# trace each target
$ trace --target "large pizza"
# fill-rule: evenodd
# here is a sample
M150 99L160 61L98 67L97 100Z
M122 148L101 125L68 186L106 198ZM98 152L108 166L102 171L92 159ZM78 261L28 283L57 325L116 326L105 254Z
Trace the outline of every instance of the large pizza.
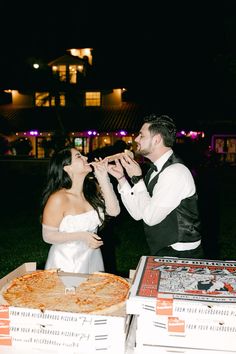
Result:
M130 283L125 279L116 275L108 273L94 273L89 275L77 286L71 291L66 288L56 270L38 270L13 279L3 292L2 295L9 306L34 308L42 310L64 311L94 314L103 314L112 313L124 305L128 295L130 287Z

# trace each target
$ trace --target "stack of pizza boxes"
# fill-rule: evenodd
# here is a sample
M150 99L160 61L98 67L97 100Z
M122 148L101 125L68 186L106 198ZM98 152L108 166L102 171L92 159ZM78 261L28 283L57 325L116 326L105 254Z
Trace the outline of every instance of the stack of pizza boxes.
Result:
M126 350L126 339L131 316L126 316L125 307L118 312L110 315L93 315L69 312L44 310L46 311L41 311L37 309L8 306L3 304L3 300L0 296L0 352L3 353L5 349L7 353L15 352L16 348L21 351L28 352L40 351L44 353L77 353L81 354L106 353L125 354ZM26 273L30 273L36 269L36 263L26 263L21 266L0 280L0 292L13 279Z
M129 297L126 306L127 313L134 315L130 329L133 338L135 353L153 353L157 354L175 351L186 354L209 353L236 353L236 262L230 261L222 261L187 259L146 256L142 256L136 270Z

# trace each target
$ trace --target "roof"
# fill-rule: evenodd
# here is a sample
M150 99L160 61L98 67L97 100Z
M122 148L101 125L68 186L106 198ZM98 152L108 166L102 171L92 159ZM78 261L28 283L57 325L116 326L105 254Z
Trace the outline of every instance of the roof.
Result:
M84 64L84 59L82 59L78 57L67 54L64 55L59 57L52 61L48 63L49 66L58 65L73 65L73 64L77 65Z
M115 132L123 129L129 133L134 133L138 132L142 123L143 115L142 109L139 105L132 103L123 103L119 108L115 107L104 108L98 107L87 107L75 109L71 109L63 107L50 107L20 108L12 108L10 105L0 106L0 131L4 133L17 132L23 132L33 130L38 130L42 132L51 132L63 130L70 132L74 131L79 132L90 130L95 130L100 133L105 132Z
M24 108L26 107L13 108L12 105L0 105L0 133L5 134L9 134L19 132L25 132L33 130L37 130L41 132L84 132L89 130L93 130L99 133L116 132L122 130L126 131L130 134L137 134L143 122L143 118L147 113L145 108L137 103L123 102L121 106L106 107L82 107L75 109L63 107L46 107ZM177 125L179 129L192 130L199 130L207 132L211 134L220 132L225 133L230 133L235 132L236 121L213 121L215 122L203 121L195 122L196 127L193 127L193 123L179 120Z

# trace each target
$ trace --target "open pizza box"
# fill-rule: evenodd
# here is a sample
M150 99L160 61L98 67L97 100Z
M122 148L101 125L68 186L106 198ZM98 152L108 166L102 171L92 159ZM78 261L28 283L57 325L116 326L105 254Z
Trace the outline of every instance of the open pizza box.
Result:
M125 306L117 311L107 315L99 314L89 314L47 310L43 311L38 309L8 306L2 295L3 291L13 279L36 270L36 262L31 262L23 264L8 274L0 280L0 353L2 345L14 348L26 348L50 350L53 352L55 350L63 352L84 353L94 353L98 351L102 353L109 352L121 354L125 352L125 345L131 316L126 314ZM78 273L69 273L59 272L62 282L67 286L74 284L78 284L86 279L88 275Z

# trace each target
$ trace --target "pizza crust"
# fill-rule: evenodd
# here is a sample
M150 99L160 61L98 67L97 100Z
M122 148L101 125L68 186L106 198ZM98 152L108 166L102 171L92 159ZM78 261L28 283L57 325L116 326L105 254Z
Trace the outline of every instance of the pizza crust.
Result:
M108 162L111 162L117 160L115 159L120 159L125 156L129 156L130 158L134 159L134 155L132 151L125 149L124 152L119 153L112 155L106 157L107 160L108 158Z
M65 292L66 289L58 274L58 270L44 270L33 272L14 279L8 285L2 292L2 296L6 303L11 306L33 308L42 310L63 311L84 313L91 314L111 314L123 308L130 289L130 283L125 279L116 275L108 273L98 273L89 274L85 280L76 287L74 292Z

